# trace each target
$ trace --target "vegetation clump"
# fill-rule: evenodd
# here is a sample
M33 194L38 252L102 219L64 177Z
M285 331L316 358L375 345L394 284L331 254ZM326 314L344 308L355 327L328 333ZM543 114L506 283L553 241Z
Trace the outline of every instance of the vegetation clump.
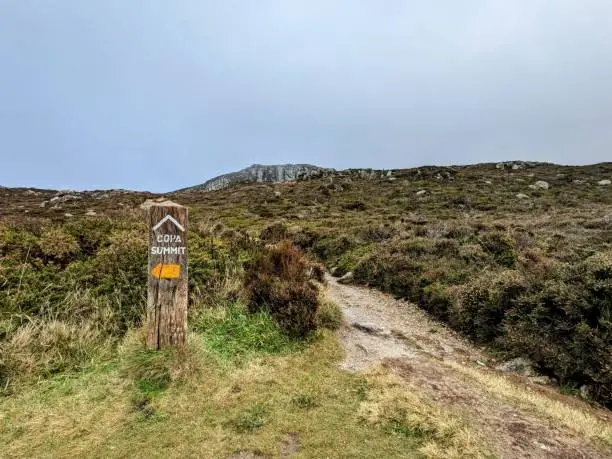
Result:
M317 328L317 313L319 305L319 290L316 282L322 280L320 272L316 267L303 256L299 249L286 242L276 246L262 248L246 268L245 283L246 295L249 307L252 312L263 310L268 311L284 330L291 336L303 337L312 333Z

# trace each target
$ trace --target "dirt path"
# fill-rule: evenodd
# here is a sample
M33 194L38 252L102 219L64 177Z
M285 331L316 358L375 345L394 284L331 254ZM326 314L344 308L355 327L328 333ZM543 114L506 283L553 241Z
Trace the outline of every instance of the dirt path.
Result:
M346 359L340 366L349 371L364 371L373 364L381 363L409 382L418 387L436 402L460 411L492 442L497 454L503 458L597 458L612 457L612 451L602 444L593 444L584 439L585 435L545 413L538 403L525 402L487 384L491 377L499 379L500 373L492 369L496 364L485 353L440 324L430 319L416 306L368 288L340 284L329 276L328 296L343 309L346 325L340 330L340 339L346 351ZM581 417L583 413L599 422L606 424L612 421L607 410L595 410L577 399L563 395L553 388L533 383L527 378L516 375L503 375L504 388L519 386L518 394L525 392L540 397L542 406L561 402Z

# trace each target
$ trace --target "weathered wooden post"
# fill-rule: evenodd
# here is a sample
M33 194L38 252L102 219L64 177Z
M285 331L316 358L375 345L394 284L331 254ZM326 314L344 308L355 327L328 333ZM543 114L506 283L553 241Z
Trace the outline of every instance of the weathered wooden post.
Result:
M148 270L149 268L147 314L148 326L147 347L151 349L159 349L170 346L185 346L187 334L188 274L187 251L187 207L168 201L159 203L153 203L148 209L149 243Z

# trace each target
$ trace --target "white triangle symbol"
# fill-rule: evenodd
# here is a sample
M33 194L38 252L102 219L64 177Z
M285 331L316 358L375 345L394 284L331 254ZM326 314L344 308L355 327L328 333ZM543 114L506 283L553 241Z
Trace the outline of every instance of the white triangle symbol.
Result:
M179 229L184 232L185 230L183 226L175 219L171 216L167 215L153 227L153 231L155 231L159 229L166 221L170 221Z

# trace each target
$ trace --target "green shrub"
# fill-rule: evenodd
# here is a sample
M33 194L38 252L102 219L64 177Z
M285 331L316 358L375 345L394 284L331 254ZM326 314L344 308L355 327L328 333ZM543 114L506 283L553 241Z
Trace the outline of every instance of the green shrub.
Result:
M45 230L42 235L39 242L40 249L44 255L53 261L63 264L71 259L76 254L80 251L80 247L76 238L66 231L58 227L52 227Z
M494 259L502 266L510 268L514 267L516 263L518 255L514 241L507 233L497 232L484 234L481 239L481 243L484 249L493 255Z
M370 225L361 229L358 233L361 238L362 239L367 242L381 242L389 239L393 237L398 231L393 227L388 225Z
M390 253L384 252L371 255L359 262L354 271L354 279L358 282L375 286L398 297L406 298L413 301L417 301L420 296L420 289L419 282L423 267L419 262L414 260L410 257L398 252Z
M454 302L450 310L449 319L451 326L480 342L488 342L499 336L503 331L502 325L506 312L512 308L516 299L526 290L525 281L517 271L507 270L499 272L488 272L466 284L453 289Z
M317 240L312 248L312 252L325 264L329 266L337 264L339 258L349 250L359 245L355 239L344 235L337 237L327 236Z
M89 281L96 294L110 298L121 318L124 329L130 326L135 326L139 324L144 314L146 301L147 281L147 260L148 244L145 235L137 230L124 230L115 232L109 238L110 245L99 250L96 257L87 261L85 265L70 267L77 271L84 270L84 276L79 276L80 279Z
M289 238L289 233L287 228L282 222L278 222L264 228L259 235L261 239L267 242L276 243L280 242Z
M595 255L576 265L563 265L553 276L532 285L528 293L520 297L516 306L505 322L506 334L504 344L515 353L521 353L530 357L546 372L556 377L562 385L586 386L593 399L607 406L612 406L612 322L612 252L608 251Z
M359 262L368 255L372 254L375 249L375 244L367 244L365 245L361 245L350 249L341 256L337 265L337 270L334 275L340 276L350 271L353 271Z
M246 270L245 287L250 311L255 312L263 310L269 311L272 316L286 332L293 336L305 336L316 329L316 316L319 303L318 289L314 282L315 271L311 263L306 260L298 249L286 242L278 246L263 248L253 261L248 266Z

